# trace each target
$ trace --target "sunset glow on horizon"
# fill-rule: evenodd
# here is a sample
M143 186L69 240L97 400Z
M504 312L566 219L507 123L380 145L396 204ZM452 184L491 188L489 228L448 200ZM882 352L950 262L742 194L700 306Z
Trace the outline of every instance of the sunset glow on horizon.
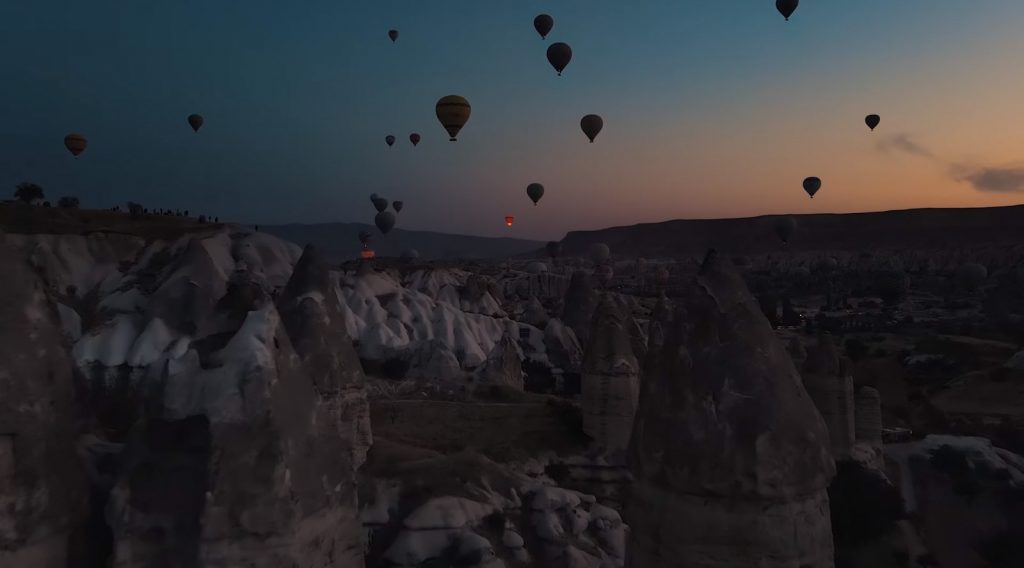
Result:
M573 231L686 218L742 217L784 213L839 213L927 207L981 207L1024 203L1024 33L1024 1L994 0L970 4L923 0L802 3L790 22L783 21L770 0L733 2L576 0L556 3L450 1L440 5L403 1L282 3L269 0L217 6L195 0L183 5L18 0L0 7L0 40L4 45L0 184L10 199L18 181L36 181L51 195L78 195L85 206L107 207L134 199L150 206L202 210L225 219L261 223L373 222L372 193L406 202L397 228L547 240ZM461 94L472 103L472 117L452 143L433 114L439 96ZM545 58L546 47L557 40L571 44L574 58L559 78ZM592 145L580 131L579 119L590 112L602 115L606 126ZM75 161L60 142L69 131L89 137L89 149ZM554 16L553 32L543 41L531 25L539 12ZM805 176L820 176L824 186L812 201L800 187ZM543 183L547 191L536 208L524 192L531 181ZM184 121L190 112L202 113L207 123L195 134ZM863 122L873 112L882 117L874 133ZM402 33L393 44L385 33L392 27ZM415 148L407 138L414 131L423 137ZM505 227L504 215L515 215L515 227ZM388 133L398 138L393 148L383 142Z

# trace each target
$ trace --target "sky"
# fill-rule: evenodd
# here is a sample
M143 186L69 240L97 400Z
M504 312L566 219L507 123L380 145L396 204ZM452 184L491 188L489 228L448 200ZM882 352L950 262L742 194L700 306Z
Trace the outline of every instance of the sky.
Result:
M178 0L170 2L7 0L0 2L0 193L34 180L53 198L76 194L86 206L107 207L134 199L150 207L179 208L246 223L373 222L370 193L405 201L398 228L556 240L567 232L674 219L1018 204L1024 202L1024 6L1020 0L950 0L805 0L787 23L768 0L574 0L550 1L410 0ZM465 96L473 114L453 144L434 115L435 101L449 93ZM560 78L545 58L547 46L559 40L572 46L573 58ZM590 112L602 115L606 126L592 145L580 131L579 119ZM62 144L69 131L86 135L90 146L76 161ZM556 23L545 41L531 24L538 13L549 13ZM805 176L820 176L824 186L812 201L800 188ZM535 207L524 192L530 182L544 183L546 194ZM185 122L190 113L203 114L206 123L197 134ZM874 133L863 122L872 112L883 118ZM412 131L423 135L415 149L407 139ZM386 35L391 27L401 32L395 44ZM509 213L517 218L511 230L502 222ZM383 140L388 133L399 139L390 149Z

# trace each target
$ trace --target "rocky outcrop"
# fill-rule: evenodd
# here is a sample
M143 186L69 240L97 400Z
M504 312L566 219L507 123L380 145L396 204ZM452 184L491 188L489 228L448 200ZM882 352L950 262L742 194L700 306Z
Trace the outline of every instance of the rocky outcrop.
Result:
M635 476L624 516L631 527L627 566L635 568L688 567L832 567L833 559L827 488L835 469L829 450L828 432L801 384L792 362L739 275L720 259L707 261L683 297L670 332L644 380L630 450L630 465Z
M609 296L605 296L595 313L590 341L586 351L583 368L582 385L583 430L594 439L595 446L609 453L624 452L628 447L639 394L639 364L633 353L628 317L623 315L616 302Z
M523 390L524 386L522 362L522 355L516 341L506 334L495 346L487 361L478 373L478 385L499 385L509 387L518 390Z
M838 459L849 455L855 439L853 381L847 372L847 363L841 358L831 335L826 333L821 336L816 344L809 350L804 364L802 376L804 385L825 422L829 432L833 456Z
M532 296L525 309L520 321L531 325L540 329L544 329L550 319L549 315L541 303L536 296Z
M63 339L57 312L47 298L46 287L16 250L4 243L0 233L0 265L4 273L0 281L0 402L0 566L35 568L62 568L69 565L68 551L69 537L84 513L87 499L86 474L76 455L76 432L72 367Z
M556 318L551 318L544 330L544 342L547 353L552 365L559 368L568 373L579 373L582 367L583 351L574 331Z
M371 441L362 372L344 327L344 319L324 265L313 250L307 249L275 305L268 303L257 282L245 283L245 266L235 276L221 306L239 308L254 302L238 329L228 334L218 348L199 344L160 360L164 389L153 408L144 409L122 455L125 464L108 511L115 539L115 565L123 567L175 566L359 566L363 550L354 475ZM219 309L200 314L208 322L224 321ZM210 351L200 357L196 349Z
M589 340L594 312L597 306L598 297L593 287L590 276L584 271L578 270L572 274L570 283L566 292L561 319L567 326L571 328L582 346L586 346Z

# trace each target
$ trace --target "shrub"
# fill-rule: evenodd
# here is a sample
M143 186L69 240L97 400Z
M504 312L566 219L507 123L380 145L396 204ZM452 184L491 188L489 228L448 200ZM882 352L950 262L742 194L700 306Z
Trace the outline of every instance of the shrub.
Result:
M19 200L25 203L31 203L34 201L44 199L44 193L42 188L37 184L29 182L24 182L16 185L15 197Z
M80 201L79 198L72 196L63 196L58 201L58 207L63 208L77 209L80 205Z

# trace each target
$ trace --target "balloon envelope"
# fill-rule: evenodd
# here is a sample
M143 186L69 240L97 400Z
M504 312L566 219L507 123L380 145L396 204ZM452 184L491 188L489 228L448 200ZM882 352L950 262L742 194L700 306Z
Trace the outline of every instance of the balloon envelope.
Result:
M410 134L409 138L411 142L414 146L418 145L419 142L421 138L419 134L417 133L414 133Z
M534 26L536 30L544 40L553 27L553 19L550 15L544 14L537 15L534 20Z
M544 188L542 184L536 183L530 183L527 188L527 194L532 201L536 205L544 194Z
M803 188L812 199L816 193L820 190L822 183L820 179L816 177L807 177L803 182Z
M775 231L777 235L783 243L788 243L790 239L797 227L796 219L788 216L777 219L775 226Z
M514 220L514 216L505 216L505 224L509 227L513 226Z
M389 204L388 199L378 197L373 199L373 203L375 208L378 212L382 212L386 210Z
M436 116L450 136L450 141L455 141L458 134L469 118L471 113L471 106L465 98L457 95L450 95L440 98L435 107Z
M395 137L392 135L388 135L384 138L386 142L389 147L393 145L395 141Z
M608 260L610 256L610 249L606 243L595 243L590 249L589 253L591 260L597 264L601 264Z
M593 114L588 114L581 118L581 128L592 144L603 127L603 119L599 115Z
M865 122L872 131L879 125L880 121L880 116L876 114L872 114L865 117Z
M64 143L67 149L76 157L82 153L87 147L87 139L82 135L74 133L70 133L64 139Z
M559 76L572 59L572 51L570 46L563 42L558 42L549 46L547 50L547 59L557 72Z
M387 234L394 226L396 221L396 217L394 213L389 211L379 211L375 217L375 224L380 231L384 234Z
M790 16L794 13L798 6L800 0L776 0L776 5L777 9L785 18L788 22Z
M391 204L396 213L400 212L404 206L404 205L403 201L395 201Z
M396 41L399 34L398 30L392 29L388 31L388 35L390 39L394 42Z
M189 124L196 133L203 124L204 120L202 116L198 114L191 114L186 118Z

